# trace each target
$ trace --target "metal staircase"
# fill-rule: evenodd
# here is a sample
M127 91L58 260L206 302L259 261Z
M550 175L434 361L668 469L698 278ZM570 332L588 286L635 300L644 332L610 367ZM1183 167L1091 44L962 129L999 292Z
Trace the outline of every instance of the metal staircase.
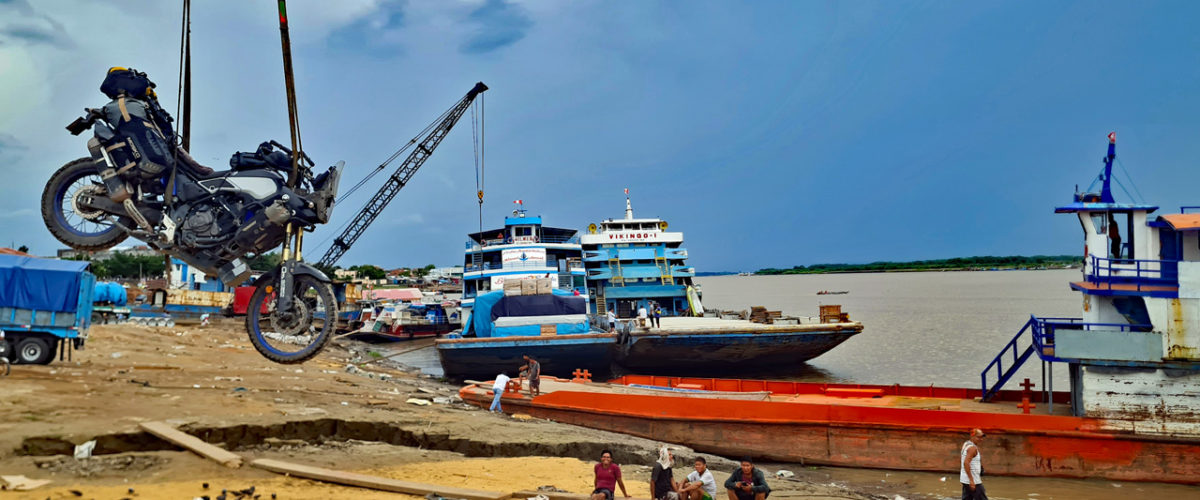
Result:
M661 274L661 283L664 285L674 285L675 281L670 268L670 265L665 256L657 256L655 259L657 266Z
M1030 320L1023 327L1004 347L981 373L982 393L982 401L988 401L997 394L1000 389L1014 376L1017 371L1037 349L1033 331L1038 329L1039 323L1037 317L1031 316ZM1023 351L1018 345L1027 331L1031 332L1028 345ZM988 376L994 369L997 378L994 384L989 385ZM1005 370L1004 362L1010 352L1012 360Z

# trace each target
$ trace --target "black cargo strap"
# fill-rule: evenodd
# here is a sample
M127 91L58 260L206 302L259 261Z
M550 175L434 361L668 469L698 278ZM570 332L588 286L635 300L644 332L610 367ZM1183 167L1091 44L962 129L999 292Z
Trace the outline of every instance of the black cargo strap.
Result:
M110 152L116 149L127 146L125 141L120 141L122 142L116 143L105 148L105 152Z

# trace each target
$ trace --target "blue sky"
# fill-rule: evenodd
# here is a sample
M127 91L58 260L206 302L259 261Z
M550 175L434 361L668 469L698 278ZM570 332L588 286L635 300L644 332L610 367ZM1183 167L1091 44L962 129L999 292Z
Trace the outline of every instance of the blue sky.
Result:
M706 2L292 1L289 5L305 149L319 163L348 162L346 187L364 175L479 81L488 83L484 226L497 226L517 198L551 225L579 228L623 212L622 188L630 188L637 216L661 216L684 235L697 270L752 270L768 266L985 255L1082 253L1078 222L1051 212L1098 173L1108 131L1118 131L1118 157L1145 200L1170 210L1199 203L1200 85L1199 3L1191 2ZM41 187L57 166L85 154L84 141L62 130L83 108L104 104L97 88L107 66L124 65L148 71L158 84L166 107L175 109L179 2L3 1L0 5L0 168L0 245L25 244L41 255L58 248L37 214ZM274 1L198 2L193 6L194 105L192 154L202 161L222 168L232 152L288 136ZM465 234L478 228L469 115L342 261L346 265L369 262L389 267L460 263ZM316 244L360 208L373 189L367 187L337 209L334 223L305 240ZM314 259L324 248L310 245L306 252Z

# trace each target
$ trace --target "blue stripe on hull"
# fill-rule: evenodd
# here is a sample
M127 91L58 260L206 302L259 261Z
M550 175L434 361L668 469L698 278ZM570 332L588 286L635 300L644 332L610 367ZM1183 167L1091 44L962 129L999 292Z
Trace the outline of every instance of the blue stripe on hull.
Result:
M590 371L597 380L609 374L615 348L615 338L597 338L573 339L568 336L556 336L548 339L527 339L508 341L492 341L441 343L435 345L446 377L459 378L483 378L490 379L502 372L515 378L519 367L524 364L523 355L529 355L541 362L542 374L570 378L574 369L585 369Z
M632 335L628 343L620 346L619 364L638 373L660 373L685 370L697 376L702 374L697 371L710 372L754 370L759 371L797 366L830 350L857 333L857 331L830 331L826 332L801 332L779 333Z

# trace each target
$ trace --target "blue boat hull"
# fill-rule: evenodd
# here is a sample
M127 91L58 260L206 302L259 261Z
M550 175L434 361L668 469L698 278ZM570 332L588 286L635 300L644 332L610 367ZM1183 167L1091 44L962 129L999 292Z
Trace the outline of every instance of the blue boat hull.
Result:
M672 333L668 335L649 333L633 333L619 347L617 362L622 367L638 373L662 374L675 373L708 374L728 372L761 372L784 371L791 369L832 349L860 331L855 329L831 329L827 331L736 333Z
M435 344L445 376L453 378L477 378L490 379L502 372L515 377L520 366L524 364L522 355L529 355L541 362L542 374L569 378L576 369L588 370L596 380L610 374L616 346L616 334L582 334L568 335L480 338L440 339Z

